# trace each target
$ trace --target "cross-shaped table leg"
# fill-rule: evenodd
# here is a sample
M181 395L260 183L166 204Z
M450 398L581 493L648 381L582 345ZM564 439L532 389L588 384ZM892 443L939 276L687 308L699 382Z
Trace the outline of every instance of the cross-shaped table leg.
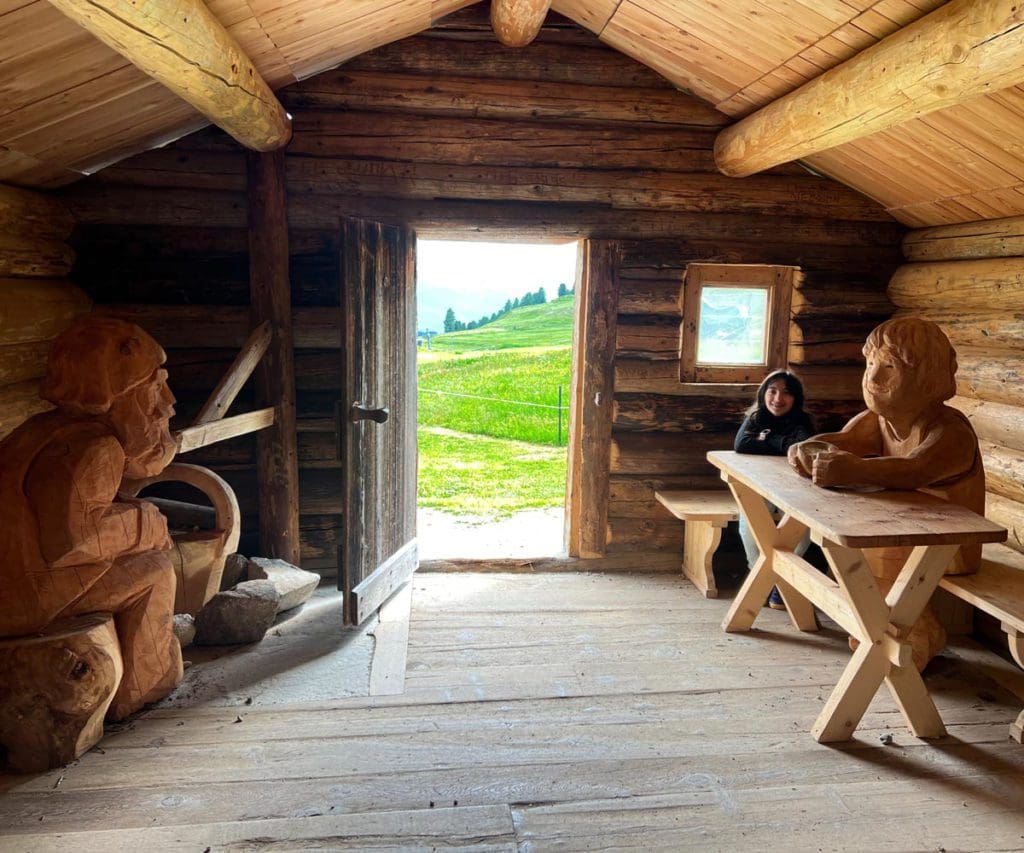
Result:
M815 631L818 627L812 604L801 594L775 574L772 567L773 553L776 548L791 552L807 530L806 526L786 515L777 527L762 496L741 483L731 479L727 481L741 511L744 515L761 553L735 598L723 622L723 629L728 632L742 632L751 628L773 585L778 586L794 626L800 630Z
M812 734L820 743L850 739L883 679L912 731L917 737L940 737L946 733L943 723L912 660L909 644L903 638L918 619L958 547L954 545L919 546L914 549L887 596L883 599L861 551L824 541L822 547L832 567L836 580L849 602L857 630L852 636L859 642L853 656L812 729Z

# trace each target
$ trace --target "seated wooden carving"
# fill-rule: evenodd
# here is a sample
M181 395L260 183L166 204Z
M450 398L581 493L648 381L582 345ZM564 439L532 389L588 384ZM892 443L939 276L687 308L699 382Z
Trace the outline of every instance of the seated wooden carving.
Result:
M171 460L177 448L167 426L174 411L161 347L139 327L111 318L88 316L74 323L54 342L41 394L58 408L30 418L0 444L0 639L41 633L58 621L87 614L112 612L125 670L106 716L118 720L167 694L182 678L181 650L173 632L175 585L166 520L153 505L123 493L127 482L157 475ZM53 673L40 672L39 679L56 677Z
M887 321L871 332L864 347L866 366L862 383L867 410L857 414L839 432L819 435L790 449L789 461L817 485L836 487L873 486L924 491L985 514L985 475L976 435L967 417L944 403L955 395L956 352L937 324L917 318L900 318ZM945 632L929 607L910 634L919 670L945 645ZM866 555L883 593L888 591L910 551L906 547L868 550ZM946 574L976 571L980 564L981 546L964 546Z

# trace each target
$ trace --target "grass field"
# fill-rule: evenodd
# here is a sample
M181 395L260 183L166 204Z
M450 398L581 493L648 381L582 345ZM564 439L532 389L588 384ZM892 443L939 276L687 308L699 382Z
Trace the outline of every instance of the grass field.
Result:
M515 309L508 314L481 328L438 335L431 340L432 351L459 353L552 346L571 347L574 307L574 296L570 294L550 301L542 305L528 306Z
M573 299L570 295L543 305L517 309L482 329L451 333L433 338L431 352L420 351L418 367L419 397L419 505L459 514L499 517L527 509L560 506L564 503L566 468L566 443L571 365ZM558 386L563 392L561 430L558 419Z
M555 446L559 443L558 418L558 388L562 386L563 398L561 440L564 444L568 411L571 353L568 346L543 350L504 350L425 360L419 365L419 423L426 426L442 427L455 431Z
M443 510L454 514L499 518L527 509L562 506L565 497L566 453L564 448L540 447L527 443L490 438L485 436L449 433L441 429L421 426L418 432L420 460L419 475L419 506Z

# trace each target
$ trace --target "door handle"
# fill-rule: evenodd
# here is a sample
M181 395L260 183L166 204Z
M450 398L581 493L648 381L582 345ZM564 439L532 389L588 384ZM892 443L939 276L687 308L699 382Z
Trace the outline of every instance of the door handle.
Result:
M364 406L360 403L353 403L351 411L351 417L352 421L371 420L377 423L383 423L387 421L389 417L389 409L385 407L381 408L372 408Z

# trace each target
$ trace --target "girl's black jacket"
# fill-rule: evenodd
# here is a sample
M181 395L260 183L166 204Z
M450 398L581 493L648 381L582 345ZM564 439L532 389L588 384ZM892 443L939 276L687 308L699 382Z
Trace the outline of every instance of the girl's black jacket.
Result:
M740 453L771 455L785 455L791 445L808 439L816 433L812 419L806 411L790 413L780 418L774 416L767 412L756 412L746 417L735 439L734 450ZM759 440L759 435L767 430L764 440Z

